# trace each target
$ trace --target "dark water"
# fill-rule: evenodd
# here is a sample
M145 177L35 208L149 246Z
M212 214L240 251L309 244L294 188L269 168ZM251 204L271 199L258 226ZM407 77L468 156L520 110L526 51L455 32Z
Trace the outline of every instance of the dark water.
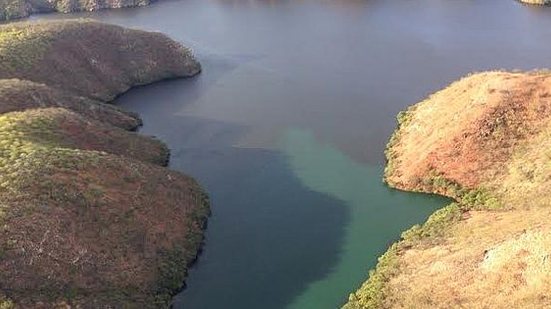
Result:
M142 115L145 121L142 133L160 136L172 149L171 167L195 176L210 191L214 216L210 220L205 251L189 276L187 289L175 299L177 308L203 309L232 308L335 308L344 302L349 292L357 288L386 247L399 237L400 231L422 220L447 201L436 197L399 192L388 189L381 182L384 146L395 125L394 116L400 110L469 72L491 69L526 69L551 67L551 9L523 6L512 0L341 1L165 0L147 8L108 11L78 15L138 28L162 31L193 48L205 69L199 78L166 82L133 90L118 100L119 104ZM39 18L64 18L68 16L48 15Z

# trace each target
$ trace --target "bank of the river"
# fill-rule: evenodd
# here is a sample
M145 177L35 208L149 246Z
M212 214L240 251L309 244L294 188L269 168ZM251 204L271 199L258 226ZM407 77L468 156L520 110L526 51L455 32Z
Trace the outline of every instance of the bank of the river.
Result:
M404 190L443 194L454 198L458 202L436 212L423 226L416 226L402 234L403 240L392 246L382 258L366 283L356 293L351 294L349 304L344 308L389 308L400 307L447 308L451 307L544 308L551 305L549 294L551 287L551 263L548 258L551 254L551 225L548 220L551 188L548 148L551 143L551 73L538 71L529 73L492 72L476 74L463 79L403 112L398 117L399 127L391 139L387 151L388 165L384 176L389 185Z
M192 178L165 168L168 158L168 149L160 140L130 132L142 122L136 115L104 103L135 86L173 77L190 77L199 73L201 67L189 50L162 34L128 29L96 22L79 20L0 26L0 220L2 227L0 241L0 308L66 307L127 307L154 308L167 306L173 294L180 290L187 273L187 267L193 262L202 243L204 226L209 212L208 199L202 189Z
M123 8L143 6L149 5L153 0L89 0L83 1L61 0L2 0L0 3L0 21L13 20L27 17L32 14L58 12L67 13L82 11L95 11L104 9Z

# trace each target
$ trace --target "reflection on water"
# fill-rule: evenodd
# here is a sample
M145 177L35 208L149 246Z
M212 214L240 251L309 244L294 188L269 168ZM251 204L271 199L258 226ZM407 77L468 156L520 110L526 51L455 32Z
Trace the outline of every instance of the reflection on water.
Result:
M397 112L465 74L486 69L529 69L550 66L551 8L523 6L511 0L461 1L437 0L321 0L284 1L248 0L162 0L149 7L69 15L43 15L34 19L67 18L73 16L84 16L122 25L163 32L193 48L204 66L204 72L198 78L162 83L134 90L118 100L124 107L141 113L145 121L142 133L157 135L168 143L173 152L171 166L194 176L204 184L212 196L213 217L209 224L205 251L188 279L189 286L176 300L176 308L335 308L361 283L381 252L407 227L422 220L445 201L435 197L392 191L381 183L384 146L395 125L394 118Z

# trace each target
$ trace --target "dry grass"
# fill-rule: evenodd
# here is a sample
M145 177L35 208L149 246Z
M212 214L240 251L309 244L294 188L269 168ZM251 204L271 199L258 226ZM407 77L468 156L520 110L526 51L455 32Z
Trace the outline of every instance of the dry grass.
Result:
M411 108L399 116L400 125L387 148L389 163L385 174L387 183L400 189L444 194L454 198L460 203L433 215L425 225L414 227L402 235L403 239L389 250L365 284L351 296L347 308L551 308L551 265L549 259L551 252L551 224L548 219L551 211L551 74L541 71L526 73L488 72L466 77Z
M549 308L551 304L551 258L551 225L544 222L551 214L551 208L535 208L527 210L492 213L486 212L471 212L468 219L462 221L453 227L447 236L436 246L425 246L419 245L405 252L400 258L399 274L391 279L386 286L387 292L383 307L391 308L448 308L452 307L473 308Z
M482 185L487 185L502 174L514 151L527 139L539 133L551 114L551 75L544 73L525 74L519 73L492 72L473 75L454 83L450 86L411 108L407 114L409 125L401 126L387 152L390 162L384 179L392 186L403 189L430 192L440 192L433 184L435 175L468 189L476 189Z

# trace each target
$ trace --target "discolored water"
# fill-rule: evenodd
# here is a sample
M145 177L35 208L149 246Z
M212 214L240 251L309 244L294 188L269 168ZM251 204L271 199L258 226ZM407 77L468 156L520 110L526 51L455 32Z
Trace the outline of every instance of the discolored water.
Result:
M204 252L190 274L187 289L175 298L175 308L195 309L242 308L336 308L345 302L348 294L359 286L378 257L409 226L420 222L447 201L441 198L394 191L381 184L384 146L395 126L394 118L397 112L469 72L491 69L529 69L551 66L551 9L524 6L512 0L426 0L422 1L340 0L267 1L263 0L163 0L147 8L116 10L76 15L143 29L162 31L194 49L204 68L203 74L194 79L165 82L133 90L118 100L119 104L142 115L145 122L142 133L160 136L172 150L171 167L192 175L204 185L211 195L213 212L206 235ZM72 17L65 15L45 15L34 18L44 19Z

